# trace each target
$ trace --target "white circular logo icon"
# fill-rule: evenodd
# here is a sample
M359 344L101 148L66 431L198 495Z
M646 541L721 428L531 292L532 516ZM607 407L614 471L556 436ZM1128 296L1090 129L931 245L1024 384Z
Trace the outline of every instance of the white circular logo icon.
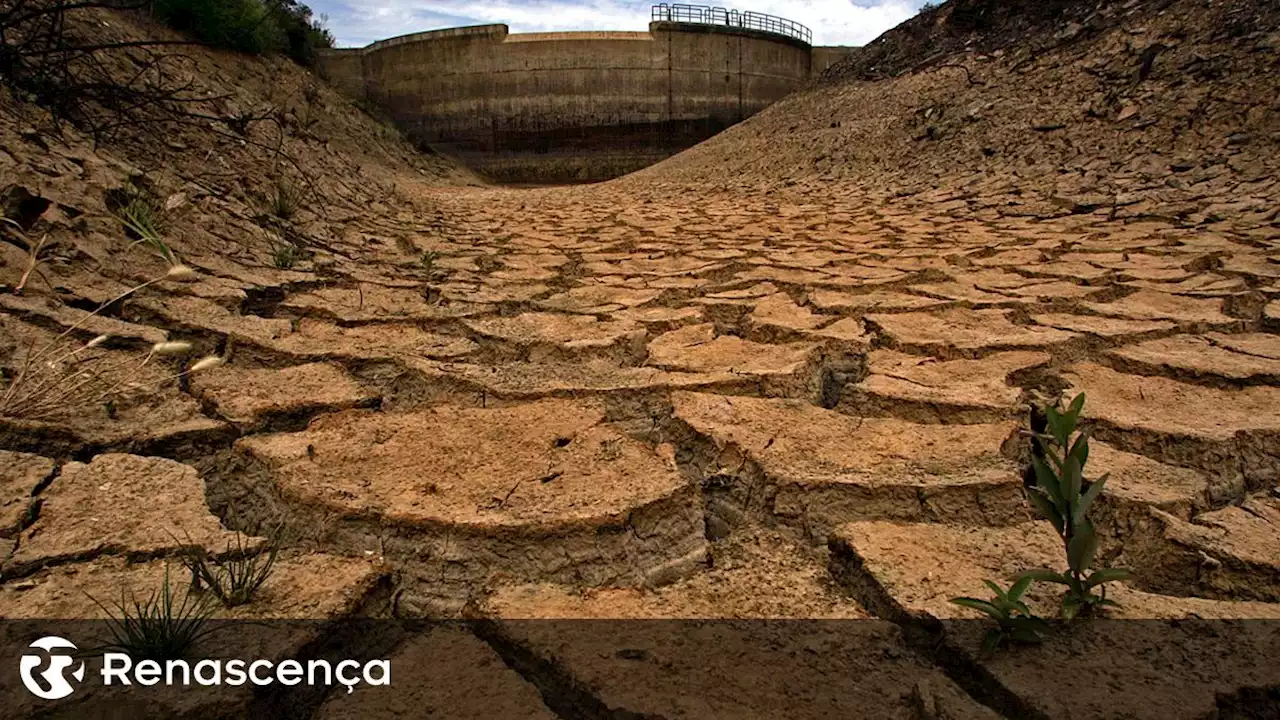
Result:
M63 638L55 636L46 636L31 643L29 647L43 651L39 654L27 654L22 656L20 662L20 670L23 683L28 690L37 697L48 700L57 700L68 696L74 692L74 688L68 681L64 672L76 662L69 654L52 654L55 649L77 650L77 646ZM71 672L71 676L78 682L82 682L85 674L85 664L81 661L78 668ZM49 667L37 674L36 669L45 664L47 658Z

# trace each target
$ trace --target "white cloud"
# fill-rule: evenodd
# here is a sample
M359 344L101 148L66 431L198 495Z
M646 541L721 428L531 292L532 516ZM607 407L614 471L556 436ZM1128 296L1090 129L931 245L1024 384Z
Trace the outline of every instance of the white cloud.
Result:
M328 26L335 34L341 47L361 46L389 37L432 29L464 25L498 23L507 24L513 32L532 32L586 30L645 30L649 22L651 3L625 0L434 0L427 4L419 0L309 0L314 13L328 15ZM922 0L744 0L725 6L780 16L810 26L817 45L862 45L917 13Z
M807 25L813 32L815 45L864 45L882 33L915 15L923 3L912 0L890 0L856 3L845 0L750 0L742 9L776 15Z

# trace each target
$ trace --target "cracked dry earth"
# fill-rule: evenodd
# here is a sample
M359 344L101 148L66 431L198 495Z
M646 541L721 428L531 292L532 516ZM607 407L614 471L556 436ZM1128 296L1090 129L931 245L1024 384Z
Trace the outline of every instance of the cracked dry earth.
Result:
M182 366L148 365L142 378L160 389L38 420L0 418L0 618L100 618L122 593L150 594L185 544L220 553L243 531L253 553L277 527L289 541L276 570L254 601L219 618L308 620L289 631L211 637L205 655L391 657L396 693L373 687L286 699L272 692L111 697L114 714L339 718L399 713L458 718L1214 718L1275 717L1280 683L1280 253L1275 221L1274 108L1176 110L1181 79L1163 59L1142 94L1144 108L1167 101L1154 126L1125 127L1062 104L1071 141L1025 127L1023 62L1011 51L1001 71L993 56L959 58L987 84L935 71L801 95L654 169L604 185L532 189L436 185L372 142L371 123L321 87L322 133L381 151L362 154L329 139L296 140L332 205L305 209L293 225L315 256L278 270L230 179L212 180L186 145L156 174L163 191L189 193L197 216L170 239L198 281L151 285L73 332L78 341L109 332L108 356L134 359L168 336L229 360L182 383L163 382ZM987 594L981 580L1065 563L1051 527L1036 518L1022 491L1030 403L1083 393L1094 438L1087 474L1111 476L1095 513L1105 562L1136 573L1110 592L1121 608L1017 651L979 658L981 622L949 597ZM98 199L120 170L90 150L44 141L2 117L8 171L52 201L40 222L70 251L22 296L0 293L0 361L11 364L129 286L165 271L128 245ZM961 93L991 95L1006 119L989 133L1042 158L1019 170L1011 146L981 171L961 149L909 139L899 117ZM877 189L874 164L822 165L797 181L810 137L863 151L827 113L864 113L895 165L912 161L920 187L900 199ZM1097 20L1107 43L1066 47L1129 71L1147 40L1191 37L1187 11ZM1141 202L1056 204L1012 185L1158 182L1188 171L1179 195L1138 187ZM1217 154L1195 170L1171 170L1142 145L1187 113L1213 121L1198 137ZM1194 67L1280 46L1238 21L1244 39L1203 55L1189 39L1171 53ZM301 73L212 55L204 60L237 87ZM86 716L88 698L51 710L3 688L14 715ZM422 633L347 621L395 617L461 619ZM23 256L0 242L0 273L11 287ZM949 114L946 133L989 132L974 116ZM1057 598L1037 586L1028 602L1049 615ZM1047 171L1057 154L1074 158L1080 172ZM1194 196L1205 212L1164 212ZM1219 129L1246 121L1252 141ZM969 178L949 189L948 162ZM1275 97L1233 85L1234 97Z
M367 257L359 279L276 271L276 292L239 316L197 293L218 271L178 295L137 299L123 315L185 330L194 339L230 338L234 360L136 417L146 429L123 443L103 429L70 439L57 423L27 429L42 448L70 442L78 462L7 451L4 468L4 617L93 617L102 613L83 595L155 584L179 529L211 549L224 548L229 528L258 534L282 521L294 546L247 615L308 618L372 616L489 618L474 628L447 627L389 648L423 690L398 702L508 717L602 717L621 710L647 717L777 716L793 705L814 718L855 701L871 717L1208 716L1233 699L1280 682L1273 626L1208 621L1280 618L1280 312L1274 299L1280 272L1265 244L1148 222L1120 225L1090 217L974 223L847 205L837 196L802 203L722 196L658 197L606 185L534 190L422 189L423 197L463 223L455 240L421 239L414 249L436 254L428 291L400 249ZM982 592L981 579L1063 562L1050 527L1035 519L1021 491L1028 401L1081 391L1096 435L1089 471L1113 477L1098 511L1107 559L1135 571L1137 580L1114 590L1120 620L1100 621L1044 646L979 660L975 624L933 624L969 616L946 599ZM859 623L630 624L534 623L522 619L858 619ZM765 646L792 664L782 676L740 666ZM327 701L316 718L377 710L376 688L363 689L369 706ZM1048 671L1062 662L1073 680L1063 684ZM469 697L464 688L484 686L494 697ZM314 627L288 649L316 642Z

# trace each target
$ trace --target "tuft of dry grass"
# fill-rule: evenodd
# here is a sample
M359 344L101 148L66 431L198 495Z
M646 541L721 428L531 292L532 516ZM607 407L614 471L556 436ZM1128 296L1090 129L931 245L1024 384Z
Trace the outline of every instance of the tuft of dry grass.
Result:
M17 373L0 394L0 416L33 420L49 419L86 406L114 406L116 398L125 391L152 391L173 380L220 365L223 360L215 355L202 358L185 370L156 381L140 382L138 378L142 370L159 357L185 357L193 349L189 342L167 341L154 344L140 360L135 357L118 358L101 351L100 346L111 338L101 335L82 345L69 345L53 341L40 350L29 348ZM60 352L51 354L44 352L57 347Z
M43 255L47 247L48 235L44 233L38 241L32 242L28 239L20 224L7 217L0 217L0 222L2 222L26 244L28 256L23 272L18 282L10 291L15 295L22 295L33 274L38 274L44 281L46 285L53 286L38 269L40 263L45 259Z
M190 343L175 341L156 342L141 360L131 357L124 359L114 358L105 352L103 346L111 337L102 334L83 344L75 342L69 337L86 322L111 304L153 284L163 281L191 281L196 275L189 267L176 264L164 275L131 288L101 305L43 346L29 345L12 377L0 387L0 416L32 420L47 419L87 405L113 405L113 399L121 390L130 389L148 391L165 382L218 366L223 361L215 356L203 358L187 369L157 383L138 383L139 373L157 357L185 357L194 349Z

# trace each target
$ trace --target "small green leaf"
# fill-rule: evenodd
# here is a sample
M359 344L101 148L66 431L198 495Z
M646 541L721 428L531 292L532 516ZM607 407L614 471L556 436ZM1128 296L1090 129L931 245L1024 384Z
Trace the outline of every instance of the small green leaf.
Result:
M1045 412L1048 426L1055 441L1060 446L1066 446L1069 433L1063 417L1055 407L1047 406Z
M1039 511L1044 518L1050 521L1060 533L1064 525L1063 519L1061 515L1048 498L1040 491L1033 489L1026 492L1029 498Z
M1071 402L1066 413L1066 417L1069 421L1069 432L1074 430L1085 402L1085 396L1082 391Z
M1083 481L1082 468L1078 460L1074 457L1068 456L1065 462L1062 482L1064 498L1071 504L1076 504L1080 495Z
M1037 486L1043 489L1048 497L1056 507L1062 508L1065 497L1062 492L1061 484L1058 478L1040 458L1033 456L1032 461L1037 480Z
M1091 525L1087 521L1077 526L1068 548L1068 559L1070 567L1077 573L1083 573L1088 570L1098 547L1098 538Z
M1002 600L1006 600L1008 599L1005 591L995 583L989 580L983 580L983 583L990 589L991 589L998 599Z
M1070 445L1070 441L1075 429L1075 421L1070 415L1064 413L1059 416L1059 432L1055 439L1064 453Z
M1072 525L1078 525L1082 523L1093 503L1101 493L1110 474L1106 474L1091 484L1081 497L1080 501L1076 506L1073 514L1072 521Z
M1060 584L1068 584L1067 576L1063 573L1056 572L1049 569L1034 569L1018 573L1015 577L1020 580L1023 578L1029 578L1035 581L1049 582Z
M957 597L950 600L951 603L961 606L977 610L995 619L999 620L1004 617L1004 613L987 601L969 597Z
M1129 570L1118 568L1105 568L1096 571L1089 575L1085 584L1087 588L1092 588L1108 582L1118 581L1131 579L1133 575Z
M1085 392L1080 392L1069 405L1069 411L1075 415L1078 416L1082 410L1085 403Z
M1017 602L1030 586L1034 582L1035 578L1023 576L1018 578L1011 587L1006 596L1010 601Z
M1071 457L1075 457L1083 469L1087 461L1089 450L1088 444L1092 430L1091 428L1083 431L1079 434L1073 443L1068 454Z

